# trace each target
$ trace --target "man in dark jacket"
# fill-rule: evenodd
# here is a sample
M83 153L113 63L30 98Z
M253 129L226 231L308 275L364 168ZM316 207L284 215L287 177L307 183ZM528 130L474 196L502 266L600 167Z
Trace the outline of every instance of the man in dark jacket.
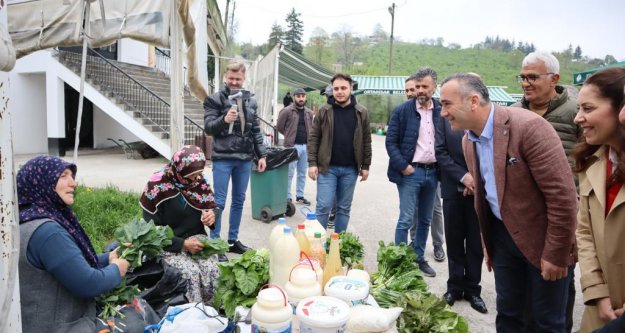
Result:
M569 156L571 151L581 134L580 126L573 122L578 110L576 98L570 97L566 88L558 85L559 77L559 63L556 57L549 53L537 51L529 54L523 59L521 71L517 78L524 91L523 99L512 106L521 107L530 110L546 119L556 130L566 154L572 165L572 160ZM575 287L574 270L571 270L571 281L569 287L569 292L567 308L567 332L571 332L573 323L572 315L575 301ZM537 331L531 319L531 309L527 308L526 313L528 318L528 333Z
M452 131L448 119L441 119L436 130L436 157L440 170L440 180L445 224L445 237L447 244L449 276L447 282L447 290L443 297L450 306L456 301L464 297L477 312L487 313L487 308L480 296L481 290L480 281L483 256L478 219L474 207L474 198L473 194L474 184L473 177L468 171L462 148L463 131Z
M266 164L266 154L256 112L257 102L251 97L243 100L241 111L237 109L236 105L231 105L228 96L233 94L233 90L240 90L245 80L245 67L243 63L237 62L232 62L227 66L224 88L210 96L204 101L205 117L205 132L213 137L212 153L213 171L213 183L216 202L220 211L224 210L229 182L232 178L232 200L229 217L229 223L228 242L230 246L230 252L243 254L248 248L239 241L238 236L245 196L251 172L251 162L254 158L258 158L258 172L264 172ZM217 214L215 227L211 232L211 238L219 238L221 227L221 214ZM227 260L226 255L220 255L220 261ZM229 133L231 123L233 131Z
M292 200L291 188L293 176L297 169L296 203L297 202L307 206L311 204L304 196L304 190L308 165L307 156L307 150L308 134L312 126L313 112L305 106L306 100L306 90L299 88L294 91L295 102L280 111L277 123L277 128L280 133L284 135L284 147L293 147L297 150L298 156L298 160L291 162L289 166L288 181L288 194L287 199Z
M371 136L368 113L367 109L357 103L355 98L352 94L352 80L349 75L338 73L331 79L333 91L333 96L329 97L328 103L320 108L318 114L314 119L308 142L308 175L313 180L317 180L316 212L318 221L327 228L328 218L334 200L336 195L337 211L335 221L335 232L339 233L347 229L355 186L359 173L362 181L367 180L372 157L371 148Z
M411 78L415 83L416 93L415 97L396 107L393 112L390 119L386 138L386 147L389 158L388 177L390 181L397 184L400 202L400 214L395 233L395 243L407 243L408 231L412 223L415 213L418 214L416 236L413 242L413 249L417 256L417 263L424 275L434 277L436 273L425 260L424 253L432 217L434 200L438 185L438 167L435 154L435 129L440 117L440 103L432 97L436 89L436 72L430 68L426 67L419 70Z

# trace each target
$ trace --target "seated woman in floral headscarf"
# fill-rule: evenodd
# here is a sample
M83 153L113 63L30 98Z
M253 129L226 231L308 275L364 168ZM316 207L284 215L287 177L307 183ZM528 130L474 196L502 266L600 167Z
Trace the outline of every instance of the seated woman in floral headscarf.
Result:
M203 175L206 159L200 148L195 146L185 146L174 154L170 163L161 170L152 175L140 199L140 204L144 211L143 214L146 221L152 220L156 225L166 225L171 227L174 233L171 246L166 247L162 258L164 262L180 270L183 277L188 280L186 296L189 302L201 302L207 304L211 302L216 287L219 274L216 257L205 259L194 259L189 256L202 250L203 244L199 241L208 239L205 227L212 228L215 221L215 214L213 210L216 206L211 188Z
M116 251L97 255L91 242L71 208L74 202L76 165L53 156L39 156L28 161L17 173L17 191L19 207L20 243L19 271L22 323L22 332L61 332L65 333L78 332L96 332L96 327L102 327L97 320L95 298L117 287L125 275L129 265L126 260L118 258ZM127 328L126 332L143 332L143 326L132 329Z

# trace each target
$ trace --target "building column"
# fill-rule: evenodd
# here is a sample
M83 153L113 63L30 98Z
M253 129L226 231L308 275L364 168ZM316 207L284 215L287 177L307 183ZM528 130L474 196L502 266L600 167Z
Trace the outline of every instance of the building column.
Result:
M65 109L64 82L54 73L50 71L46 75L46 86L47 126L48 148L49 154L59 156L65 156L65 148L63 144L65 137Z

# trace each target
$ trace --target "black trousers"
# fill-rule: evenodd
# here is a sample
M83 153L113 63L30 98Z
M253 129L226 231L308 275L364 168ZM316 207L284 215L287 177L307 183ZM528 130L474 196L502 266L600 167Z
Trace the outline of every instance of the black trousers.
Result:
M447 291L457 296L462 296L463 294L474 296L480 296L481 290L480 284L481 278L481 271L483 259L483 253L480 235L479 224L474 208L474 201L473 196L468 196L455 199L444 199L443 204L445 235L447 249L449 276L447 283Z
M497 332L506 333L525 332L525 319L526 299L531 303L532 314L536 332L565 333L566 323L565 316L568 297L568 291L571 273L565 278L554 281L543 281L540 270L527 261L513 241L502 221L496 221L493 226L492 234L493 244L493 255L492 259L497 297L497 311L496 324Z

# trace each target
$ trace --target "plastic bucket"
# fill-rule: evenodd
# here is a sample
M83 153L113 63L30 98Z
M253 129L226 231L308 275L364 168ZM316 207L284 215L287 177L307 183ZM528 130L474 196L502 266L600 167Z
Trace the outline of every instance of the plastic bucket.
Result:
M327 296L315 296L301 300L298 305L296 311L297 318L299 321L299 333L345 333L350 310L346 303L339 299Z

